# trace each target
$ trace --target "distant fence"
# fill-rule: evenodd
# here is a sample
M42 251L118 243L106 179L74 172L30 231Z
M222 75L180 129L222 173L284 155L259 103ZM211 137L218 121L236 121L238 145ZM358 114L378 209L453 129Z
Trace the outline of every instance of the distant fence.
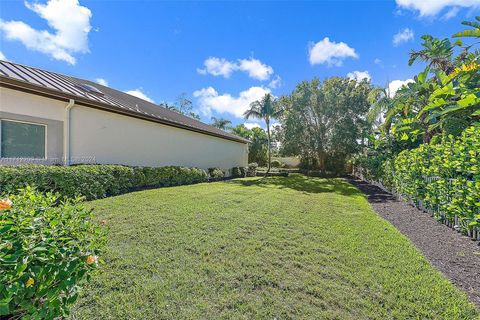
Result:
M381 180L380 181L370 180L364 177L361 168L354 168L353 172L353 176L371 184L378 187L384 191L393 195L399 200L405 200L411 205L415 207L424 212L429 213L432 217L437 214L440 218L439 222L440 222L459 232L462 230L459 226L460 220L458 215L448 216L442 211L438 208L432 208L426 205L425 200L418 200L414 201L407 195L399 193L384 186ZM476 227L472 227L474 228L469 228L466 235L470 237L475 240L480 241L480 228ZM424 177L423 178L426 183L431 183L435 181L440 179L440 177ZM451 186L454 180L455 179L449 179L448 182ZM451 197L447 200L452 201Z
M0 158L0 165L11 165L30 164L53 165L63 165L86 164L95 164L96 160L95 156L84 156L80 157L73 157L68 160L60 158L39 159L29 158Z

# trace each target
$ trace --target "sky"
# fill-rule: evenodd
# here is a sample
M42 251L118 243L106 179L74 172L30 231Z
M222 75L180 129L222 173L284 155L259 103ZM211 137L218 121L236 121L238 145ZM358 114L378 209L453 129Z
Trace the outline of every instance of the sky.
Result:
M424 68L421 63L408 67L408 54L413 49L420 49L422 34L429 34L441 38L448 37L463 28L460 21L473 19L475 15L480 15L480 0L411 0L276 2L271 1L255 2L202 2L43 0L14 1L2 0L0 4L0 58L19 63L94 81L157 103L172 103L183 93L191 100L202 121L209 123L212 116L228 119L235 125L245 122L248 127L260 126L261 122L243 119L243 113L251 103L269 92L278 97L291 92L299 82L317 77L323 79L334 76L347 76L357 79L368 78L374 85L389 86L393 92Z

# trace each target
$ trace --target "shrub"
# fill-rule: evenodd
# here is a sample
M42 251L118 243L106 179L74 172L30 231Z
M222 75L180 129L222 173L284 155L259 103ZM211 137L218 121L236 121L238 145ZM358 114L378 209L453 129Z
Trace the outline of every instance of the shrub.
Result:
M280 168L284 166L284 165L281 161L277 160L273 160L272 162L271 160L271 167L278 168Z
M437 212L442 212L449 220L456 214L459 218L459 227L466 231L480 225L480 173L478 161L480 157L480 127L472 127L466 129L458 139L449 138L441 144L434 145L424 144L415 149L402 151L395 159L394 166L393 184L396 190L414 201L422 200L430 208ZM433 177L433 181L427 182L425 177Z
M257 172L258 164L254 162L249 164L248 165L247 172L247 176L250 177L255 177Z
M234 178L242 178L246 176L246 171L245 167L233 167L231 170L231 177Z
M105 238L102 230L92 220L92 214L78 199L68 200L60 200L59 196L51 193L41 194L28 187L10 197L11 205L0 206L0 242L0 316L8 315L13 318L52 319L66 316L70 306L76 301L80 284L89 278L92 271L96 268L99 254ZM8 203L4 198L3 204Z
M57 192L66 197L82 196L89 200L127 192L133 188L156 187L173 186L208 181L208 176L204 170L196 168L174 167L175 166L152 168L154 167L133 167L118 165L85 165L67 166L21 165L19 166L0 166L0 193L13 193L18 189L23 188L29 185L34 186L41 192Z
M208 171L208 173L210 180L215 181L219 181L223 179L225 175L225 173L219 168L209 168Z
M409 199L417 202L421 200L427 208L432 210L437 218L452 221L455 215L458 217L457 226L464 231L469 232L475 227L480 227L480 171L478 162L480 158L480 127L470 127L465 130L459 138L455 139L451 136L439 144L422 144L418 148L402 151L392 161L380 155L372 157L363 157L356 160L356 165L362 167L362 172L367 179L380 180L387 187L403 195Z

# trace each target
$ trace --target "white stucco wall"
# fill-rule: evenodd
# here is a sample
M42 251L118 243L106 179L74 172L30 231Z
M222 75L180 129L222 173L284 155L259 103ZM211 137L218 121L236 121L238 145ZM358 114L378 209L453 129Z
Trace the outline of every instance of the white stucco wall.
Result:
M86 107L75 105L71 110L70 123L70 158L82 158L95 157L96 163L109 164L120 164L144 166L159 166L174 165L205 168L216 167L227 169L237 166L246 166L248 161L248 146L245 144L139 119ZM0 111L40 118L64 121L66 102L56 100L5 88L0 88Z
M191 167L195 166L201 168L218 167L226 169L237 166L246 166L248 159L248 148L246 144L236 142L143 120L85 107L75 106L71 111L71 134L72 138L70 150L72 157L81 157L95 155L97 163L117 163L144 166L158 166L177 165Z
M0 87L0 111L19 114L28 116L48 119L62 121L64 120L64 112L66 103L58 100L50 99L44 97L26 93L19 91Z

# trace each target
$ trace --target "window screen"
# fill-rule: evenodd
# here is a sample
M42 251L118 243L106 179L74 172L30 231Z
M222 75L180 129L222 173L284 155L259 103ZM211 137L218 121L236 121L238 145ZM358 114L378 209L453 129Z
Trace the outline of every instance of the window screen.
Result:
M11 121L5 120L1 120L0 126L1 130L0 134L1 140L0 156L4 158L45 158L46 127L42 125L33 124Z

